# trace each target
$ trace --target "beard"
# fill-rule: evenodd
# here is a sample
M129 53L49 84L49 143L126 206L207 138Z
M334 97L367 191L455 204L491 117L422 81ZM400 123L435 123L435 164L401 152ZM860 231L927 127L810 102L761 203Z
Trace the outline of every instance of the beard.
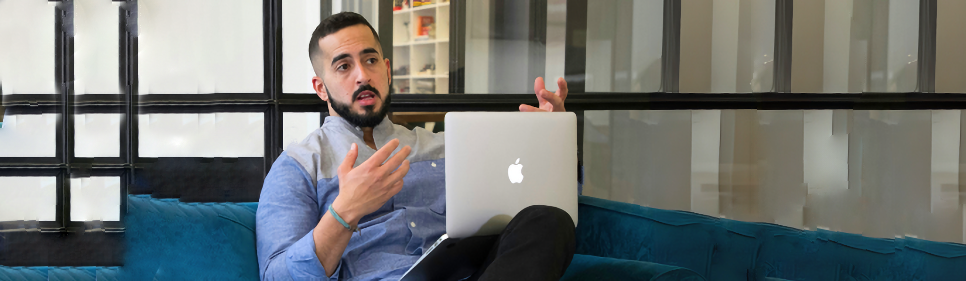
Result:
M357 99L361 92L368 90L373 92L377 98L383 98L379 91L370 85L363 85L354 92L349 103L347 104L339 102L329 96L328 97L329 102L336 113L352 125L362 128L368 127L372 128L382 122L389 110L390 106L391 96L386 96L382 103L381 107L377 112L374 105L362 106L366 113L358 114L351 110L351 102ZM327 96L330 91L326 88Z

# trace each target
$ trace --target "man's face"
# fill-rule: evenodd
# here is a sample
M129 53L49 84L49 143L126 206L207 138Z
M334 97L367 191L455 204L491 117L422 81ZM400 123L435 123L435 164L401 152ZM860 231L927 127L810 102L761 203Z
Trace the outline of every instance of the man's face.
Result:
M383 58L381 48L368 26L361 24L345 28L337 32L324 37L319 41L322 54L321 66L323 78L313 77L313 83L319 97L329 103L330 112L342 117L354 125L362 127L373 127L383 120L389 108L390 63L388 59Z

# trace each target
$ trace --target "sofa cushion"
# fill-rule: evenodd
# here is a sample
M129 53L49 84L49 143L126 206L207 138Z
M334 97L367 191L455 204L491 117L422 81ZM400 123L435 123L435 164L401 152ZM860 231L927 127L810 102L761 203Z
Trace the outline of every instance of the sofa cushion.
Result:
M183 203L173 199L155 199L141 195L128 196L128 212L124 219L126 246L125 263L119 272L122 280L258 280L258 268L255 243L255 211L258 203Z
M672 280L698 281L706 280L693 271L679 267L647 262L600 257L576 254L561 280L571 281L588 280L639 280L643 281Z

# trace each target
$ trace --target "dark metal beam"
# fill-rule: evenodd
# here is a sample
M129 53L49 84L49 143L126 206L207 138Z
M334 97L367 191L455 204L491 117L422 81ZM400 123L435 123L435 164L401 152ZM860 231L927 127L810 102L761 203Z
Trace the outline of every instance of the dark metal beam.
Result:
M917 91L930 93L935 92L936 51L937 6L937 0L920 0L919 27L918 64Z
M661 91L665 92L674 93L679 92L680 51L680 39L681 5L680 1L676 0L664 0L664 17L662 55Z

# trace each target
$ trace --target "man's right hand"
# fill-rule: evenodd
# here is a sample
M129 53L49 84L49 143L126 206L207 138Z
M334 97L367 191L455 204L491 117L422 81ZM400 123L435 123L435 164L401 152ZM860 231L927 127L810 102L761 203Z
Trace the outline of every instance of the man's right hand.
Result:
M410 146L405 146L390 159L389 155L400 145L398 139L393 139L380 149L369 159L357 167L353 168L358 156L358 145L353 143L344 160L337 171L339 179L339 194L332 204L333 209L350 225L355 226L362 217L377 210L402 189L404 183L402 178L408 173L410 166L409 160L404 160L411 152Z

